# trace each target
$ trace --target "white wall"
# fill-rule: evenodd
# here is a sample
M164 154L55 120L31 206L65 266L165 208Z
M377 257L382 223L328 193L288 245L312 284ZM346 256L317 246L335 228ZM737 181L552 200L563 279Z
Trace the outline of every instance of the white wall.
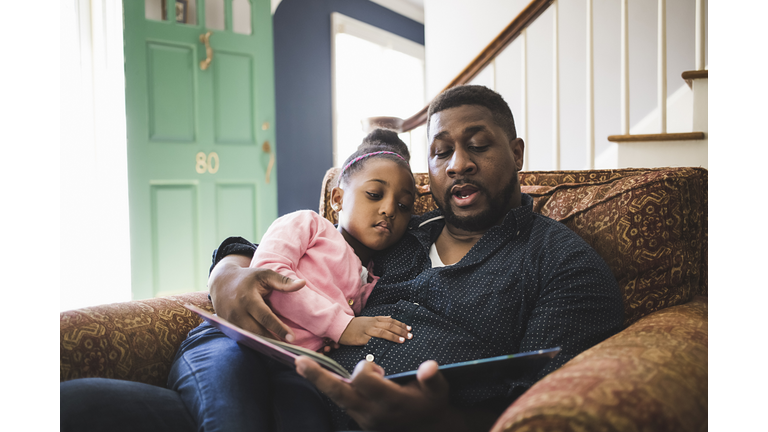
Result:
M530 1L524 0L425 0L426 85L428 98L433 97L475 57ZM559 0L559 41L562 169L586 169L586 1ZM552 169L553 68L553 14L551 6L528 30L528 114L527 149L531 169ZM607 141L607 135L620 134L620 2L613 0L594 0L595 136L596 155L608 150L614 145ZM657 2L646 0L629 0L630 26L630 125L636 125L656 108L656 64ZM667 1L667 65L668 95L673 95L684 83L680 76L683 71L694 69L694 0ZM506 99L516 117L521 135L526 133L523 127L521 91L521 44L519 40L510 45L496 62L495 71L479 83L487 84L489 79Z

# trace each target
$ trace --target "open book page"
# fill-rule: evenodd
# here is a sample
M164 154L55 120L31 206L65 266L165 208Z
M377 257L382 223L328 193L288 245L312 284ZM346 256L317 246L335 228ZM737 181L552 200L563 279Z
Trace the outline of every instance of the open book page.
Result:
M184 307L197 314L206 321L232 339L267 356L290 366L294 366L294 359L302 355L309 357L325 368L345 379L350 378L350 373L334 360L324 355L302 347L254 334L200 308L187 303Z

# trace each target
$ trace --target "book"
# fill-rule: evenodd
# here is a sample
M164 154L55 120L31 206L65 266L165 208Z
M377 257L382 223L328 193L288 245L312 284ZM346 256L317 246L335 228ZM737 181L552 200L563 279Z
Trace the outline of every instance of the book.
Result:
M309 357L325 368L337 375L347 382L352 375L345 368L329 357L303 347L252 333L239 327L216 315L210 313L200 308L190 304L185 304L184 307L190 310L221 331L227 336L239 343L248 347L286 365L293 366L296 358L303 355Z
M526 374L538 372L550 360L561 351L559 347L547 349L486 358L439 366L438 368L453 388L474 383L519 378ZM227 336L239 343L286 365L293 366L296 358L300 356L307 356L345 382L350 382L351 373L331 358L323 354L292 344L255 334L239 327L216 315L190 304L185 304L184 307L195 313ZM416 379L416 370L384 376L386 378L401 385Z

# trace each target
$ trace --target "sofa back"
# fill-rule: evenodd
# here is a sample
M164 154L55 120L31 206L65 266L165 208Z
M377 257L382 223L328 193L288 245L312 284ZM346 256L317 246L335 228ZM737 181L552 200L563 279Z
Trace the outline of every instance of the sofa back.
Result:
M519 178L522 190L534 199L534 211L563 223L589 243L603 258L611 269L624 295L625 325L629 325L651 312L690 301L696 295L707 295L707 191L708 171L702 168L658 168L578 171L539 171L521 172ZM418 172L414 176L419 192L413 212L421 214L436 208L430 192L428 174ZM335 224L338 216L330 207L330 193L339 169L333 168L326 173L322 186L319 213Z

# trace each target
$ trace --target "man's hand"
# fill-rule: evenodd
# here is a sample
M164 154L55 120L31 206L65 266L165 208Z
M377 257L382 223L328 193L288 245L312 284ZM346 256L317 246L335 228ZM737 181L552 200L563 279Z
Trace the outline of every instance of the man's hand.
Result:
M409 331L411 327L388 316L379 316L375 317L356 317L352 319L340 337L339 343L346 345L361 346L367 344L371 337L376 337L398 343L404 343L406 339L410 339L414 336Z
M250 261L248 257L233 254L225 257L215 266L210 275L208 285L215 311L221 317L244 329L260 335L271 337L275 336L290 343L295 337L291 330L276 316L262 298L275 290L286 292L296 291L306 285L304 280L293 280L280 275L272 270L249 267Z
M419 367L416 380L404 386L399 385L383 378L384 370L374 363L362 361L356 366L350 385L306 357L298 357L295 362L298 373L306 378L341 407L365 430L406 432L407 431L450 431L489 430L497 416L487 413L471 413L459 410L449 404L448 385L434 361L427 361Z

